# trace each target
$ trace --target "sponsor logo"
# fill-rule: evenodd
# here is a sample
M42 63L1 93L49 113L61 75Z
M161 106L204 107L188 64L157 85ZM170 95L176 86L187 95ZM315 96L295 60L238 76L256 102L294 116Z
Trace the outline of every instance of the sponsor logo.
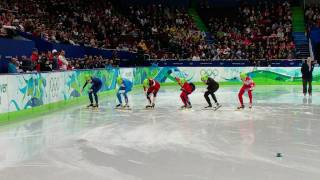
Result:
M3 94L4 96L7 92L7 84L0 84L0 105L2 104L3 98Z
M218 74L218 70L214 69L203 69L200 71L200 75L202 76L206 76L213 77L213 78L217 77L219 73Z
M59 95L59 89L60 91L59 82L59 78L57 77L53 77L49 79L49 94L51 98L57 98Z

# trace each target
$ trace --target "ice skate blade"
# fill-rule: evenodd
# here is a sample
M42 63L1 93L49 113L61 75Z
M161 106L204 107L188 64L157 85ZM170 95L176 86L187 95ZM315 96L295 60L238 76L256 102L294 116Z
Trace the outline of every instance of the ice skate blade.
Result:
M114 108L115 110L122 111L131 111L133 109L129 108L125 107L126 108L122 107L119 107L117 108L118 107Z

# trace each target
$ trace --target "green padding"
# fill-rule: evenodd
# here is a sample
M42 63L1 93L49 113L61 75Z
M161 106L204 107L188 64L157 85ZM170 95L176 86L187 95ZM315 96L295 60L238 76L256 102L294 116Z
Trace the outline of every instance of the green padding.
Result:
M84 104L88 103L88 98L87 96L83 96L81 97L75 98L71 100L66 101L62 101L54 103L44 105L24 110L19 111L0 114L0 124L8 123L9 122L22 120L35 118L36 117L57 111L74 106L75 105ZM112 91L104 92L99 94L101 98L102 97L105 97L114 94L114 93L113 89Z

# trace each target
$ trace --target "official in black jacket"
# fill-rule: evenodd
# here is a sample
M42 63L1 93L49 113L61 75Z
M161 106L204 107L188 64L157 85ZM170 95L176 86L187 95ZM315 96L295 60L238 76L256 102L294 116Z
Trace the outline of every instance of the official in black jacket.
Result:
M310 96L312 95L312 80L314 65L312 62L312 58L309 57L302 65L301 69L303 85L303 93L306 97L307 91L308 88L309 97Z
M208 104L208 106L204 108L212 108L212 104L210 100L209 95L211 95L216 105L216 107L219 107L220 106L218 102L214 93L219 89L219 85L213 78L206 76L202 77L201 79L207 86L208 84L207 90L204 95L205 98Z

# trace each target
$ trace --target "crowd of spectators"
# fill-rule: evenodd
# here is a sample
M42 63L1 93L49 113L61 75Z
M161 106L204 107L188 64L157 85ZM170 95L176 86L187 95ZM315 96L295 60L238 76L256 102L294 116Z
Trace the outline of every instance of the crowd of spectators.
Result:
M287 1L260 0L258 5L253 6L245 4L240 6L236 19L223 19L212 17L209 22L208 26L215 40L213 44L207 42L206 34L200 31L186 9L167 7L160 4L145 6L131 6L126 9L116 9L110 1L100 0L93 1L85 0L35 0L31 1L3 0L0 4L0 37L8 36L3 27L14 27L21 31L26 32L50 42L88 46L98 48L124 50L138 52L142 54L146 53L151 59L191 59L195 60L206 59L276 59L295 58L295 46L291 37L292 27L290 5Z
M223 20L215 18L211 18L209 22L209 27L216 41L214 51L214 59L290 59L295 57L295 45L292 38L292 15L290 9L290 4L286 1L261 1L255 6L244 4L239 7L238 13L236 19L226 18Z
M138 52L140 50L148 54L153 58L171 58L175 59L180 58L190 58L200 56L202 49L206 49L205 35L197 29L193 21L186 10L173 8L163 7L161 5L151 5L148 7L130 7L129 13L123 15L116 11L113 5L109 1L99 0L93 2L88 0L84 1L78 0L56 1L58 0L44 1L37 0L31 1L3 0L0 4L1 13L0 24L17 27L21 31L32 33L33 36L41 38L50 42L89 46L99 48L125 50Z
M26 1L10 0L4 0L0 2L0 8L2 16L0 16L0 23L7 26L14 26L25 32L32 33L33 36L41 38L50 42L62 43L76 45L81 45L99 48L113 49L120 48L135 50L137 44L140 40L139 37L141 33L138 28L125 17L116 12L113 6L109 1L101 0L92 1L86 0L66 0L62 1L56 0L48 0L44 1L40 0Z
M318 27L319 29L320 25L320 10L319 6L310 6L305 9L305 20L307 25L309 29L313 27Z
M8 73L17 72L17 73L22 72L35 72L35 71L39 72L62 71L78 69L95 69L113 67L119 67L119 58L118 60L115 53L110 59L103 58L102 56L88 56L86 55L82 58L66 58L64 50L59 51L55 50L44 52L39 53L37 49L34 49L30 57L25 56L17 57L12 57L7 60L11 65L8 70Z
M128 15L132 21L139 25L139 27L144 31L144 37L146 40L141 47L143 48L145 52L148 52L153 59L184 59L201 56L205 47L207 44L205 40L205 34L198 29L193 20L186 10L182 8L178 9L176 8L164 7L160 4L156 5L150 5L146 7L138 6L133 7L132 5L128 10L129 14Z

